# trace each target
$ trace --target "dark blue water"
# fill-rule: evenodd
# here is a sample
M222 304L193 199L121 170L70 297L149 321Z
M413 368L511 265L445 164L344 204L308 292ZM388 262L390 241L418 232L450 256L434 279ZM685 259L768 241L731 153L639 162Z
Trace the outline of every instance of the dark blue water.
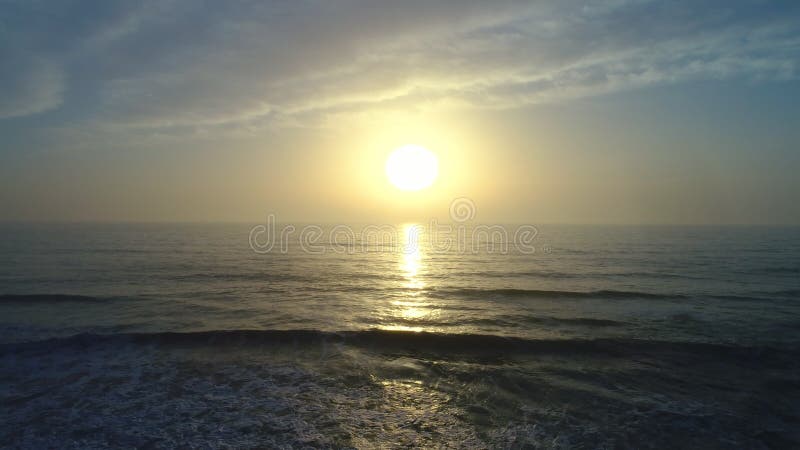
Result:
M397 226L399 245L415 230L422 236L414 245L341 247L324 239L317 254L291 239L286 251L257 252L250 246L250 225L13 225L0 225L0 325L3 422L0 444L27 447L103 447L119 441L123 446L321 446L370 448L403 445L470 447L644 447L765 448L797 445L800 392L797 367L800 338L800 229L759 227L539 227L534 252L500 251L484 242L465 249L431 244L425 227Z

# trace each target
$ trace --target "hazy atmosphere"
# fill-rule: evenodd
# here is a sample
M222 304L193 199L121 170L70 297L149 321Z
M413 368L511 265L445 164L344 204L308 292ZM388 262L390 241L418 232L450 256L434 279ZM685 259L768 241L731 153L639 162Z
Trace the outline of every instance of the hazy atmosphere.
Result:
M0 448L29 449L537 449L800 449L800 1L736 0L369 1L105 0L0 0Z
M79 1L49 2L2 0L0 7L0 220L13 221L258 221L271 212L281 220L320 221L391 221L445 216L452 197L472 197L484 221L549 223L800 224L798 139L800 135L800 5L792 1L707 1L491 2L307 2ZM383 176L383 161L393 149L406 144L423 145L440 157L440 179L424 196L397 196Z

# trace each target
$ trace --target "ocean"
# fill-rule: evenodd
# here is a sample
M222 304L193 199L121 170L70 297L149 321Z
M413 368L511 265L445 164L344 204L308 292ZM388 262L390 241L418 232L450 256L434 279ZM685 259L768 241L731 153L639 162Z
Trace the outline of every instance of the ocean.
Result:
M529 246L505 245L499 237L515 235L511 224L474 240L451 228L433 240L427 223L392 226L397 238L365 239L363 225L294 226L292 236L269 247L254 224L2 224L0 230L0 446L23 448L185 447L190 448L792 448L800 443L800 227L537 226Z

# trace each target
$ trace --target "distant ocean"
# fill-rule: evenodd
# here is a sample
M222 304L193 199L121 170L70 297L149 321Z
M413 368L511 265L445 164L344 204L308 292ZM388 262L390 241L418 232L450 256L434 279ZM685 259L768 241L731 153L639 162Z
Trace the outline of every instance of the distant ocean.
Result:
M323 240L317 253L290 242L285 249L257 253L251 245L251 226L245 225L0 224L0 446L31 448L155 447L391 448L401 446L482 448L798 448L800 436L800 229L771 227L540 226L531 252L493 249L491 239L472 248L433 248L423 231L417 245L392 248L358 241L356 251ZM401 242L413 227L398 226Z

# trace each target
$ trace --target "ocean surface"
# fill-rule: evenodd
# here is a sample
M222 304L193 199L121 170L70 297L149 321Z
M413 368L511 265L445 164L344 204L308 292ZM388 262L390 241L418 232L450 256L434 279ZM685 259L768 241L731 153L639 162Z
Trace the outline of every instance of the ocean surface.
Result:
M424 447L473 448L798 448L800 437L800 228L718 227L540 226L531 247L503 249L495 235L463 240L457 231L448 234L451 246L432 241L426 224L396 226L396 240L368 240L352 225L354 240L326 225L312 246L291 238L267 251L253 242L253 225L211 224L0 224L0 446L27 448L177 447L366 448Z

